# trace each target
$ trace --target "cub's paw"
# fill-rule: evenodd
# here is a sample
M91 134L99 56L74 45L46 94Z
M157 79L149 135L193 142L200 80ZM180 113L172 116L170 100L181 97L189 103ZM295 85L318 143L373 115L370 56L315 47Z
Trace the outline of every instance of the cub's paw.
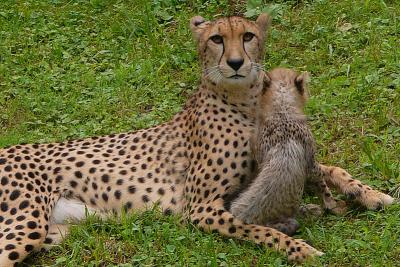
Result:
M334 208L330 209L331 212L336 215L344 215L347 211L347 205L345 201L341 200L336 200L336 206Z
M296 219L292 218L287 218L275 223L271 224L267 224L268 227L271 227L289 236L291 236L295 234L296 232L300 227L300 225Z
M321 206L316 204L307 204L300 206L299 212L299 216L302 218L306 218L306 219L310 218L314 218L321 217L323 213L323 210Z
M294 241L291 245L287 247L286 252L288 256L289 261L294 262L301 263L305 261L313 258L317 256L321 256L325 254L324 253L320 251L319 251L308 244L303 240L299 239L294 239Z

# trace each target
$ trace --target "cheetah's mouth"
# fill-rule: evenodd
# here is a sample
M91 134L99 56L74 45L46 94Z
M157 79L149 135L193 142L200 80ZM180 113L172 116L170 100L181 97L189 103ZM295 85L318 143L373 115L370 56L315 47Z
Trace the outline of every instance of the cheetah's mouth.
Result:
M245 78L245 76L237 74L231 76L228 78L237 79Z

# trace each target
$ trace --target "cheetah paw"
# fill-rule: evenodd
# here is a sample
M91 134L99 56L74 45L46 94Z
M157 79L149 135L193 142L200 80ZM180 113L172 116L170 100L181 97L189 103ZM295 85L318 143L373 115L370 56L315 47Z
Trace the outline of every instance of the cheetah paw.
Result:
M289 261L301 263L307 260L311 259L315 257L324 255L324 253L316 249L308 244L303 240L299 239L295 239L295 245L293 246L288 247L286 251L288 256Z
M388 206L394 203L394 198L388 195L372 189L367 190L359 191L358 194L350 193L349 195L351 196L358 202L364 206L368 209L373 210L377 210L381 209L386 206Z

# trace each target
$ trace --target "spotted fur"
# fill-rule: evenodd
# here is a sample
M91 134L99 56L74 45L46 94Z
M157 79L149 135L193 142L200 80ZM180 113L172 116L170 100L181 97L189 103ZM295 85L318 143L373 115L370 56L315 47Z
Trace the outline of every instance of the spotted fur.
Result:
M57 143L18 145L0 150L0 266L8 267L23 260L30 252L57 244L68 231L68 220L82 220L82 213L76 210L88 207L89 211L102 215L112 212L142 210L158 203L165 213L182 213L193 223L207 231L215 231L227 236L248 240L286 252L291 260L301 261L306 258L320 253L301 240L296 240L268 227L245 223L231 214L223 205L242 184L249 183L254 176L255 166L249 143L250 133L254 126L254 118L251 109L255 102L255 97L261 89L263 72L260 67L265 32L269 24L268 15L261 15L255 22L236 17L224 18L209 22L199 17L192 18L191 27L198 44L203 73L199 90L188 101L183 109L168 122L158 126L138 131ZM362 191L365 186L360 184L362 188L348 190L364 204L373 206L382 202L381 198L372 199ZM338 182L342 189L347 190L347 185L341 181L342 175L331 168L332 182ZM219 75L211 77L210 68L214 68ZM218 44L218 37L210 38L219 34L223 42Z
M323 196L325 207L337 212L338 206L324 180L324 174L315 159L315 142L303 111L303 108L307 98L307 91L308 73L299 74L291 70L282 68L277 68L265 75L263 90L256 107L256 129L251 138L252 148L254 155L259 167L259 173L249 187L241 193L239 197L233 201L231 208L232 214L247 223L253 223L271 226L291 236L297 230L299 225L294 218L299 212L304 186L307 178L319 188L318 193Z

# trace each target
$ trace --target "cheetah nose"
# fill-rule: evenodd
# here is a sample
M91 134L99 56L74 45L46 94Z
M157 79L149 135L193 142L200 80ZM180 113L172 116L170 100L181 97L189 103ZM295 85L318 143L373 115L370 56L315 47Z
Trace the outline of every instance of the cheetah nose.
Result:
M242 58L238 58L234 59L229 59L227 60L227 64L233 69L236 71L240 69L240 68L243 64L244 63L244 59Z

